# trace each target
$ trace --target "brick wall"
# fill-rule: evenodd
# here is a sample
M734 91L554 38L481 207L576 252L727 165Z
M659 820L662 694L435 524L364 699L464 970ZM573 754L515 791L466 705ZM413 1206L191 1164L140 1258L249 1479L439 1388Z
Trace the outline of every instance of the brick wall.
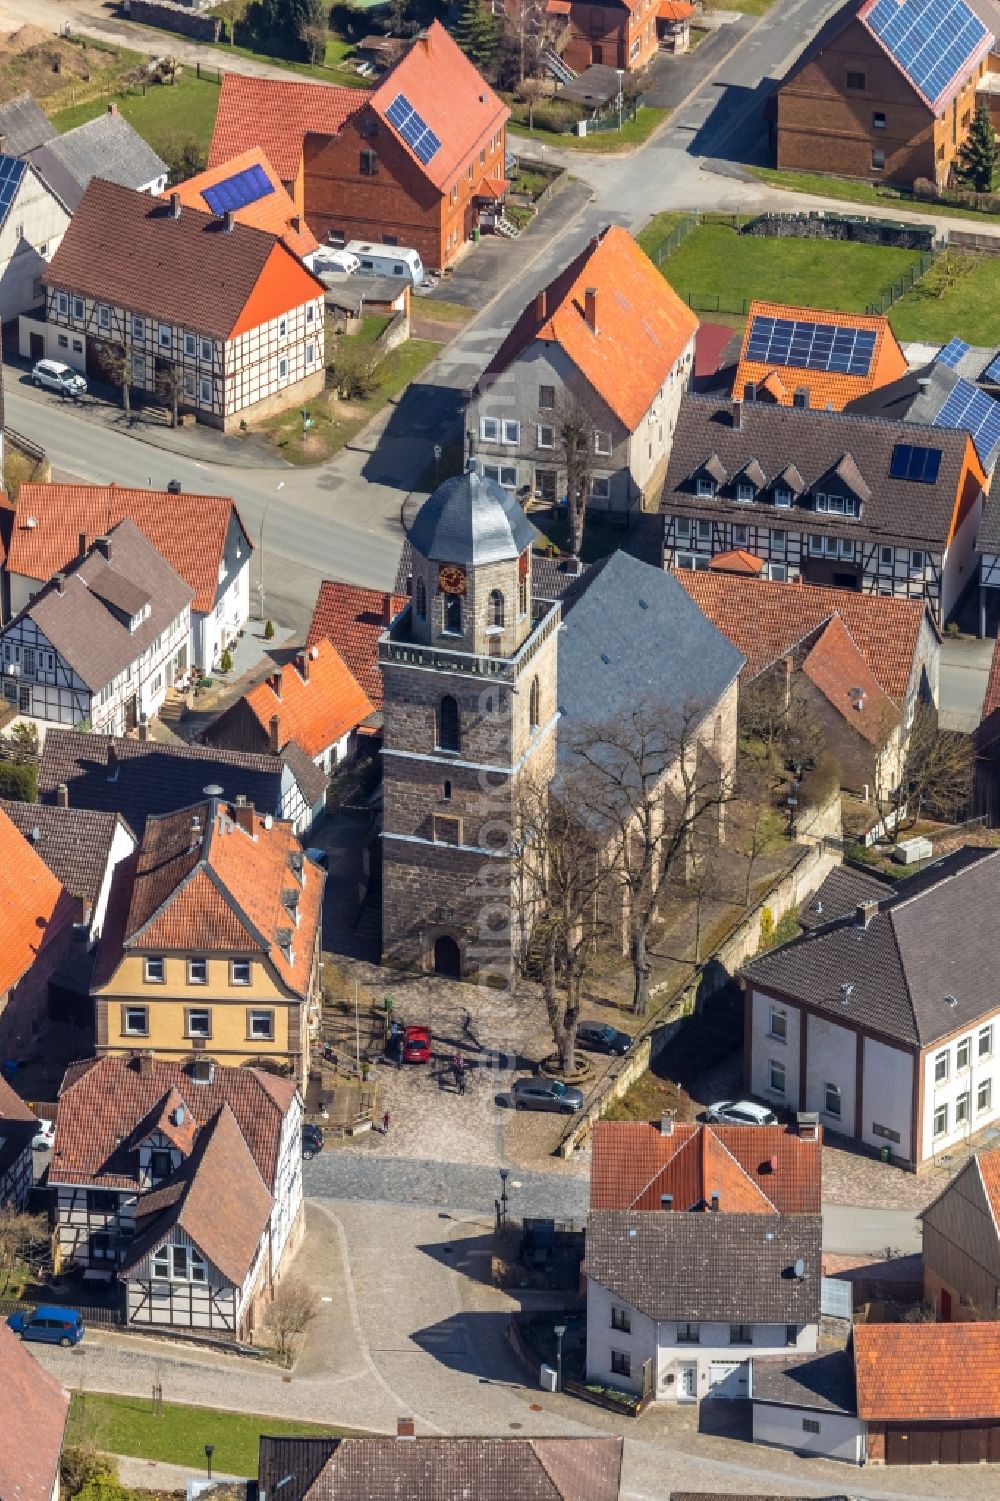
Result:
M634 71L646 65L658 50L656 23L656 4L651 0L641 0L634 13L623 6L607 7L598 4L574 3L570 12L569 37L562 50L562 57L578 73L594 63Z

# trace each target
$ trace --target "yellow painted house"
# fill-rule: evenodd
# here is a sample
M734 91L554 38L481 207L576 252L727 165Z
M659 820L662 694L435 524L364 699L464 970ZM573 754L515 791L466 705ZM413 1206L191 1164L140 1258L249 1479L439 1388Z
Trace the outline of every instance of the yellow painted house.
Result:
M290 824L257 814L252 804L209 796L194 806L148 820L139 850L118 868L93 980L98 1054L148 1052L173 1061L198 1053L225 1065L278 1063L302 1084L307 1077L310 1010L318 995L323 871L306 858Z

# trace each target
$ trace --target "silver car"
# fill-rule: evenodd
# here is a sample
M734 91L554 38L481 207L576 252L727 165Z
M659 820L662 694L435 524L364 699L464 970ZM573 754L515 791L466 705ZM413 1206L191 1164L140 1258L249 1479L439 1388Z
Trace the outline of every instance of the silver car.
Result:
M54 360L44 359L37 362L33 368L31 378L33 385L56 391L62 395L75 399L87 393L88 388L85 378L66 364Z
M710 1106L706 1113L707 1122L735 1125L769 1126L778 1124L778 1116L765 1106L748 1100L718 1102Z
M566 1085L560 1081L541 1077L517 1079L512 1090L514 1106L517 1110L549 1111L566 1114L575 1114L583 1108L584 1098L579 1088Z

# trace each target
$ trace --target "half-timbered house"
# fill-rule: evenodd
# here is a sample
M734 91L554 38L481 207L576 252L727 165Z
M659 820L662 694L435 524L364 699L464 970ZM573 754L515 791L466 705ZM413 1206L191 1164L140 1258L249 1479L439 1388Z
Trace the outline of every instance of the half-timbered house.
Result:
M44 276L45 296L44 352L113 385L128 384L133 391L194 414L198 420L226 430L301 403L323 390L325 377L323 286L278 235L237 221L231 210L214 215L183 206L176 192L165 201L94 178ZM69 350L58 343L68 334L73 335Z
M124 519L38 592L0 632L3 696L24 718L34 720L41 730L52 724L122 733L156 715L170 687L190 666L190 606L194 592L130 520Z
M274 1284L301 1236L301 1098L293 1081L254 1069L223 1067L202 1056L180 1064L137 1054L102 1057L71 1066L62 1085L49 1179L55 1194L55 1233L58 1261L123 1282L128 1321L133 1324L202 1329L242 1338L257 1324Z
M107 913L114 869L135 850L136 840L134 833L119 813L63 806L0 800L1 809L77 904L76 920L78 937L93 945L100 937Z
M0 1209L25 1210L33 1182L32 1155L32 1141L40 1123L34 1113L4 1079L0 1076Z
M975 545L987 476L971 436L964 430L760 401L720 399L711 395L687 394L682 398L662 499L665 566L708 569L714 557L739 548L762 560L770 577L927 600L939 624L945 622L977 569Z

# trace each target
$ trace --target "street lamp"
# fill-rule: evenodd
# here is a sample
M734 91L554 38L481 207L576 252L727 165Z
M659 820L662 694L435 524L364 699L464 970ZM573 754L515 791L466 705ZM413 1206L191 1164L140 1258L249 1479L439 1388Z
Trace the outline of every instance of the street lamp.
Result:
M506 1224L508 1197L507 1194L507 1182L509 1175L509 1169L500 1167L499 1172L501 1180L501 1197L500 1201L501 1211L501 1226Z
M264 551L264 542L265 524L269 508L275 496L270 496L265 503L261 518L259 534L259 578L258 587L260 610L260 618L263 624L265 617ZM283 489L285 481L280 481L277 485L275 495Z
M207 1477L210 1481L212 1477L212 1457L214 1453L214 1444L208 1443L204 1445L204 1450L207 1466Z
M623 85L624 69L617 68L618 84L618 129L621 133L623 122Z
M562 1341L565 1334L567 1325L558 1325L554 1327L557 1343L557 1390L562 1391Z

